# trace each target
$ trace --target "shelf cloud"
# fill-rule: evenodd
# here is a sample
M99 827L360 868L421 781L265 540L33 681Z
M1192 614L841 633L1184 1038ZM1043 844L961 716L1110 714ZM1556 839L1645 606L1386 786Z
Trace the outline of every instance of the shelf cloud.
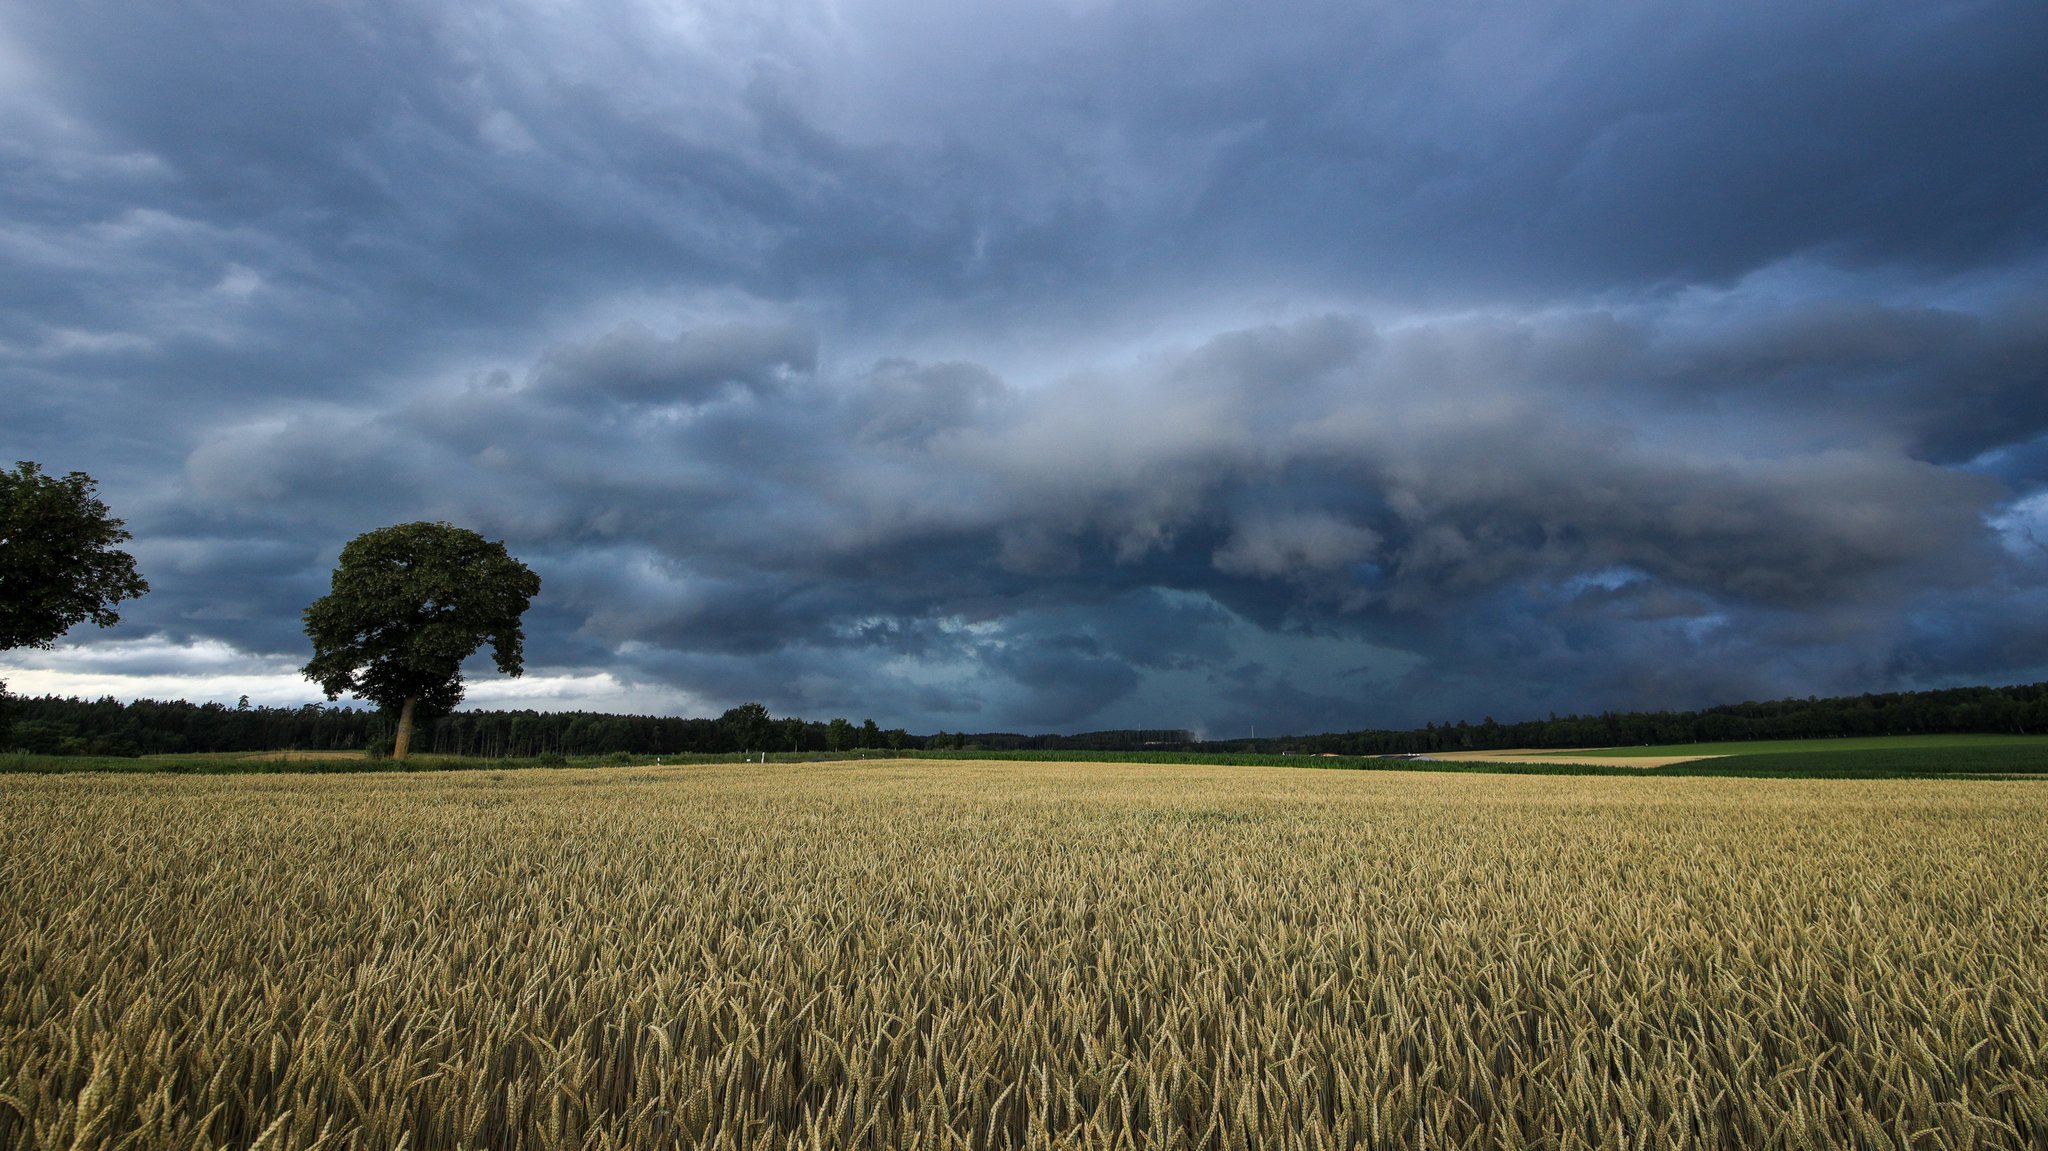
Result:
M779 714L866 716L919 730L1150 728L1319 730L2043 677L2048 588L2048 206L2048 87L2028 46L2048 41L2048 13L2022 4L1847 13L1819 5L1730 5L1672 16L1616 4L1460 8L1029 3L992 15L921 3L546 7L367 4L234 15L176 2L116 15L29 0L0 16L0 400L0 456L98 476L154 589L112 633L76 632L56 652L8 652L0 673L17 692L120 681L219 693L241 666L263 702L302 702L277 671L304 652L299 616L354 533L408 519L447 519L503 540L545 580L526 627L536 704L714 709L757 698Z

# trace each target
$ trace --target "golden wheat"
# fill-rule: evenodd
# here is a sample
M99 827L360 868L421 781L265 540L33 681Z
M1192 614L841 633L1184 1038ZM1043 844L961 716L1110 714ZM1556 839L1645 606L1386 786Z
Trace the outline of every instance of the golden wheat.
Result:
M30 1148L896 1148L1811 1147L2048 1147L2048 789L2028 783L1824 782L1407 775L1194 767L899 762L865 765L305 777L8 777L0 785L0 1146Z

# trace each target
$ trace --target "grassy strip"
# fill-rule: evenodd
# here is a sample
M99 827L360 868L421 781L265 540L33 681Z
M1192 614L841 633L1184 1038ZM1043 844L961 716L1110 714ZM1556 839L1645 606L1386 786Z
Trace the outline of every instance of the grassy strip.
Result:
M1727 759L1695 761L1651 770L1657 775L1708 775L1831 778L1888 778L1984 775L2033 776L2048 774L2048 742L2017 741L2007 744L1940 746L1909 746L1852 751L1797 751L1735 756Z
M1796 740L1723 741L1685 744L1576 749L1572 753L1596 758L1652 757L1694 755L1729 755L1752 756L1783 753L1814 754L1857 753L1875 751L1888 752L1908 748L1931 749L1958 749L2031 747L2048 754L2048 735L2027 735L1968 733L1823 738Z
M1777 752L1693 761L1656 768L1580 763L1537 763L1284 755L1161 753L1016 752L922 752L916 757L930 759L1185 764L1482 774L1545 776L1651 776L1858 779L2034 776L2048 773L2048 741L2016 740L2001 743L1881 747L1871 750Z
M1540 764L1475 761L1362 761L1368 769L1395 768L1420 771L1473 771L1502 774L1573 776L1700 777L1796 779L1909 779L2028 778L2048 776L2048 747L2031 746L1911 747L1860 751L1782 752L1699 760L1651 768L1596 764ZM1343 761L1347 768L1357 761Z
M1744 753L1653 768L1591 763L1530 763L1230 753L942 750L900 752L873 750L834 753L768 753L770 763L835 762L864 758L969 761L1291 767L1313 769L1547 776L1711 777L1844 779L2022 777L2048 775L2048 739L1989 737L1983 742L1916 740L1872 747L1818 749L1811 745L1837 741L1810 741L1802 750ZM421 755L403 761L302 757L288 754L176 755L131 758L39 755L19 752L0 755L0 773L49 774L92 772L222 775L268 774L400 773L642 765L658 762L670 765L736 763L754 757L735 754L556 756L499 759ZM1741 749L1741 743L1712 746Z

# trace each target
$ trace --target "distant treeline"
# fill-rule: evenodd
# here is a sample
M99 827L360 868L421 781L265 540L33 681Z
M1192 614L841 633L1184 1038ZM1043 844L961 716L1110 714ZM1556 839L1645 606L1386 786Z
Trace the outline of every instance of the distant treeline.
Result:
M1733 704L1696 711L1611 713L1559 717L1504 724L1489 717L1477 724L1461 721L1408 730L1375 730L1228 740L1196 740L1187 732L1117 731L1035 736L989 733L936 737L953 742L935 745L1023 751L1198 751L1215 753L1387 755L1462 750L1628 746L1750 740L1774 740L1937 733L2048 733L2048 683L2003 687L1978 687Z
M1428 725L1418 730L1335 733L1278 740L1234 741L1204 746L1265 750L1279 746L1298 752L1370 755L1465 750L1631 746L1750 740L1776 740L1942 733L2048 733L2048 683L2001 687L1980 687L1730 704L1696 711L1607 713L1501 724L1489 717L1478 724L1463 722Z
M396 718L370 709L310 704L296 708L148 700L125 704L109 696L98 700L45 696L0 699L0 749L39 753L113 756L289 750L373 750L390 745ZM581 756L614 753L661 754L916 749L945 745L897 729L883 730L872 721L775 719L761 705L749 703L715 719L606 714L589 712L471 711L455 713L418 726L412 749L423 754L519 758L554 754Z
M1374 730L1254 739L1202 741L1183 729L1116 730L1064 735L941 732L924 736L878 727L873 720L774 718L759 704L743 705L713 719L574 712L468 711L423 724L413 747L428 754L498 757L565 755L850 751L854 750L1139 751L1375 755L1526 747L1578 747L1930 733L2048 733L2048 683L1734 704L1697 711L1577 715L1505 724L1456 722L1403 731ZM141 700L131 703L48 696L0 698L0 749L49 754L118 755L375 748L389 744L395 719L368 709L313 705L294 708Z

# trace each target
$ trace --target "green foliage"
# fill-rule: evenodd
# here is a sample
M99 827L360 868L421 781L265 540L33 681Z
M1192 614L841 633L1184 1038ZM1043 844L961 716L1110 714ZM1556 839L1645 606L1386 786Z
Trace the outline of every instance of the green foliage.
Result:
M767 708L758 702L750 702L728 710L720 718L719 722L734 747L742 751L759 751L765 748L773 723Z
M331 592L305 609L305 628L314 645L314 658L301 670L332 699L348 692L393 712L414 699L423 718L451 711L463 696L462 662L488 641L499 672L517 677L523 670L521 617L540 588L540 577L508 554L502 542L491 542L474 532L444 523L415 522L364 533L345 546L333 575Z
M308 751L361 751L375 738L393 736L392 718L373 709L312 704L292 708L253 705L247 711L219 702L196 703L147 699L125 702L106 697L94 700L45 696L9 700L15 731L0 748L91 755L111 754L118 745L143 754L261 752L289 749ZM716 717L696 717L467 709L421 723L411 746L414 753L520 759L551 749L576 758L624 751L639 756L717 755L740 750ZM825 723L804 723L802 752L827 753L830 731Z
M1614 749L1614 754L1658 754L1658 748L1674 747L1665 754L1701 754L1698 744L1767 741L1802 742L1823 739L1962 733L2030 734L2048 731L2048 684L2037 684L1971 687L1824 698L1809 697L1723 705L1692 712L1616 713L1566 716L1508 724L1492 722L1431 724L1411 731L1368 730L1261 740L1237 740L1193 745L1205 750L1333 752L1356 755L1493 749L1590 748Z
M117 603L146 594L149 585L135 570L133 558L114 546L133 538L95 495L95 480L76 470L61 478L44 475L36 463L22 461L11 471L0 471L0 650L27 647L47 648L71 627L88 619L102 628L118 623Z

